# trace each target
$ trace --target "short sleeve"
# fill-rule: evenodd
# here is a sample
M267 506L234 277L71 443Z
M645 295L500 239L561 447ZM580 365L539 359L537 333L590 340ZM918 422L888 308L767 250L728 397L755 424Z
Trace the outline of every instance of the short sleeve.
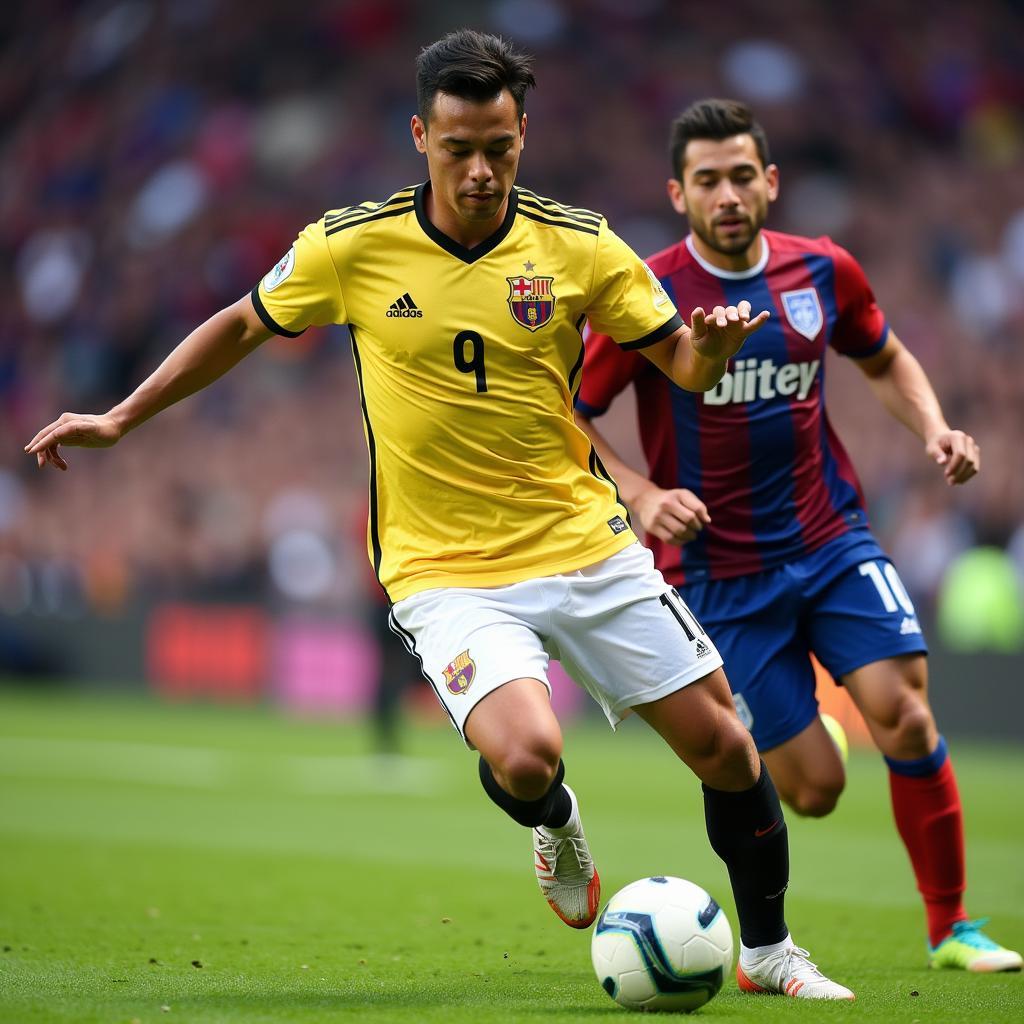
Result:
M640 258L602 221L598 239L593 281L585 310L595 333L608 335L624 349L638 349L656 343L673 333L683 324L673 303L657 278Z
M341 287L326 236L324 222L322 218L318 223L308 225L300 234L293 245L252 291L251 296L255 309L266 327L275 333L287 337L296 337L308 327L348 322Z
M616 396L627 388L650 365L639 351L624 351L609 335L597 333L588 325L584 333L585 353L581 384L575 404L580 413L590 419L604 414Z
M851 254L837 245L833 253L835 290L838 312L838 317L829 343L839 353L856 358L865 358L875 354L884 346L888 333L888 326L883 312L878 306L872 290L863 270Z

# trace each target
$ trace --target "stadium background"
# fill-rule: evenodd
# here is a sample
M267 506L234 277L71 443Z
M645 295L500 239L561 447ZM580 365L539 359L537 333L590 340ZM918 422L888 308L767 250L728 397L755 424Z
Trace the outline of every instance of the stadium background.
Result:
M860 258L893 327L926 366L953 425L971 432L983 447L984 471L968 487L950 492L915 440L879 409L855 369L829 361L831 416L859 468L875 526L921 610L933 648L934 696L946 731L1020 738L1024 658L1024 124L1024 10L1018 2L932 2L924 19L913 5L788 0L707 5L651 0L503 0L491 3L311 2L299 5L221 0L70 2L16 4L0 29L0 526L0 677L21 682L150 688L168 696L263 701L314 712L345 713L369 708L382 660L376 645L380 608L363 550L365 456L346 329L311 330L297 341L273 340L212 389L163 414L110 452L72 451L69 474L39 473L20 447L61 410L102 411L130 390L191 327L246 292L286 249L297 230L329 208L384 195L424 177L407 128L414 105L413 59L422 44L464 23L501 32L535 54L539 89L527 101L530 124L520 181L539 192L599 210L642 255L675 241L681 228L664 195L667 123L689 101L709 93L746 98L766 126L784 186L769 226L802 234L831 234ZM635 454L628 403L619 403L608 431L622 449ZM571 689L561 690L566 712L577 704Z

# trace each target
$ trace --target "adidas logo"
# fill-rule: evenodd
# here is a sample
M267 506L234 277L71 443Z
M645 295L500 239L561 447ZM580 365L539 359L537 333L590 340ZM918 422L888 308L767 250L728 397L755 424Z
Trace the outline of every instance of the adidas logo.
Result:
M423 314L422 310L418 308L409 293L407 292L392 303L387 311L386 316L390 318L421 318Z
M916 616L904 616L900 629L900 634L905 635L920 634L922 631Z
M710 650L704 642L698 639L695 644L696 657L699 659L707 656L710 652Z

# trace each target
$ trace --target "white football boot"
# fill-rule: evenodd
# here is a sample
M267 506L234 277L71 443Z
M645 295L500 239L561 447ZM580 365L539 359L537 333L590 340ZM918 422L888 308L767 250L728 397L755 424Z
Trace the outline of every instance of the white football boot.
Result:
M566 786L572 802L572 812L566 825L553 830L543 826L533 829L534 863L539 886L548 903L561 920L573 928L582 929L589 927L596 919L600 902L600 880L589 851L580 818L576 795Z
M779 994L801 999L854 1000L855 996L851 990L828 979L809 958L808 951L795 946L790 946L749 961L742 953L736 971L738 984L741 991L753 994Z

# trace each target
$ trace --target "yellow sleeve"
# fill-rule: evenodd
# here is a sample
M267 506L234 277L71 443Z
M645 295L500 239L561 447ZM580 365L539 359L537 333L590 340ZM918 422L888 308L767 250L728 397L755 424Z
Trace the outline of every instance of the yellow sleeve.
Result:
M683 324L671 299L647 265L602 221L598 239L593 282L586 310L593 332L610 335L623 349L639 349L655 343L671 334Z
M325 232L324 219L308 225L285 255L262 279L251 294L254 307L266 327L275 333L287 337L296 337L308 327L348 322L342 291Z

